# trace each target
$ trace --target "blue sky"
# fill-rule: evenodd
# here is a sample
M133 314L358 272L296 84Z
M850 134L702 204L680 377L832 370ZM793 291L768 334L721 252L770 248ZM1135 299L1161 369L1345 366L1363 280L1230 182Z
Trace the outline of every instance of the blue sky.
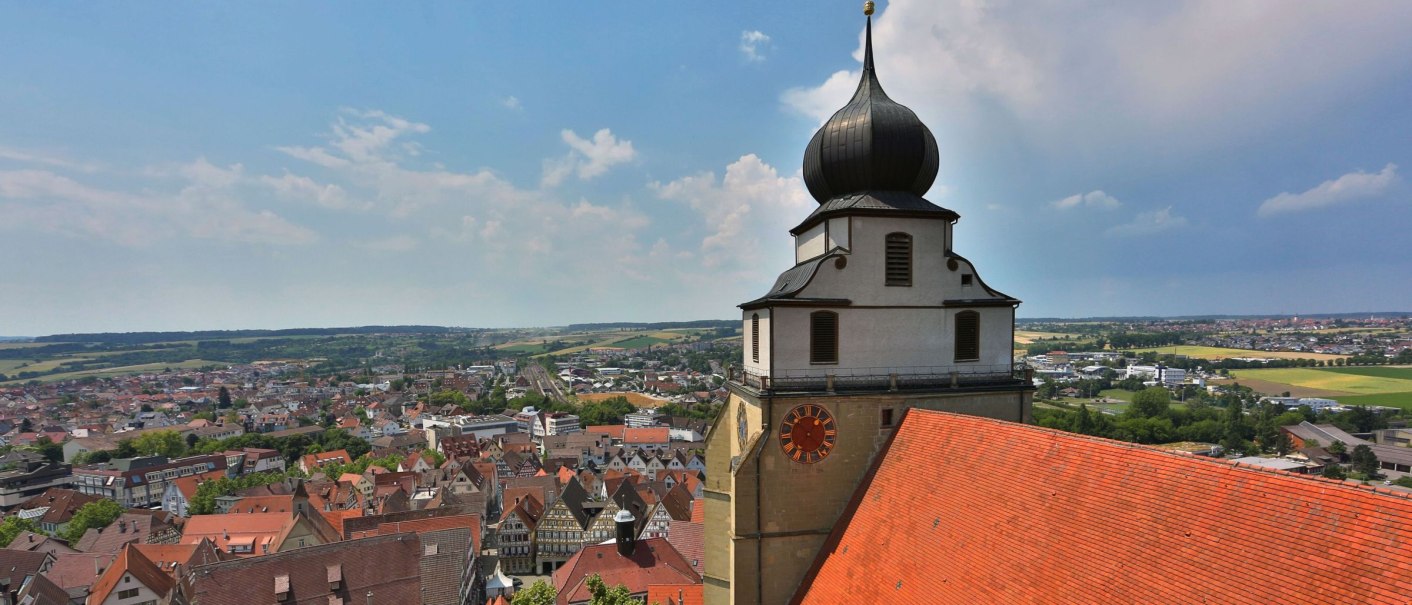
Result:
M759 295L792 260L788 230L814 207L798 176L804 143L857 83L862 18L857 2L725 4L685 3L8 3L0 6L0 316L0 334L396 324L512 326L734 317L736 304ZM1412 166L1412 3L965 3L901 0L880 4L874 34L881 82L932 127L941 148L941 172L928 198L961 214L955 248L976 263L988 283L1025 301L1020 316L1337 312L1412 308L1412 256L1405 243L1412 216L1406 173Z

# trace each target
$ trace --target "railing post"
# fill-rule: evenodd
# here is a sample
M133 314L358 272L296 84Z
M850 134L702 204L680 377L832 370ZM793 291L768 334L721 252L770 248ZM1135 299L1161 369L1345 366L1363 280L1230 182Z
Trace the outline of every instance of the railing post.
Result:
M959 385L959 372L955 371L951 371L950 376L951 388L957 388Z
M895 372L889 374L889 387L891 391L898 391L898 376Z
M835 390L835 375L831 373L826 374L826 391L832 394Z

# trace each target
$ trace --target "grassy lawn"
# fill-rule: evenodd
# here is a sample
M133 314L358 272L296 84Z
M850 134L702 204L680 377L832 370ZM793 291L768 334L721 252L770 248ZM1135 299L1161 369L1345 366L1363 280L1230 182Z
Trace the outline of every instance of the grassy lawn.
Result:
M632 392L608 392L604 393L587 393L578 395L577 398L582 402L599 401L619 397L625 397L629 403L639 408L654 408L670 401L666 399L658 399L644 393Z
M1347 374L1404 380L1412 380L1412 367L1381 366L1365 367L1325 368L1325 371Z
M1341 358L1345 356L1327 354L1271 351L1261 351L1242 349L1188 345L1176 345L1153 348L1137 349L1133 351L1138 353L1151 351L1160 354L1184 355L1188 357L1215 360L1230 358L1241 358L1304 359L1323 360L1327 361Z
M535 354L547 352L547 343L538 342L536 343L520 343L508 345L502 345L495 348L516 353L531 353Z
M1337 398L1340 403L1346 405L1362 405L1395 407L1412 412L1412 391L1408 392L1390 393L1344 397Z
M1131 402L1136 392L1123 389L1108 389L1106 390L1100 391L1100 396L1113 399L1120 399L1124 401Z
M1279 368L1271 369L1238 370L1231 373L1236 380L1249 379L1329 391L1336 391L1357 395L1412 392L1412 378L1401 378L1350 372L1345 370L1361 370L1365 368L1324 369L1310 368ZM1381 370L1396 370L1399 368L1366 368Z
M648 335L644 335L615 341L608 343L609 346L627 349L631 349L642 348L654 345L670 342L670 340Z

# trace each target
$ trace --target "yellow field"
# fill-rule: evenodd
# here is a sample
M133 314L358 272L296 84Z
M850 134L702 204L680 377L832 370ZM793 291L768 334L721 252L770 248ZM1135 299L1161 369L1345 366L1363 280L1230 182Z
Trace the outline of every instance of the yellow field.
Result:
M224 362L196 359L170 363L156 363L68 372L43 376L37 379L43 382L49 382L82 378L88 376L105 377L152 372L161 372L164 368L179 369L191 369L211 365L223 366L228 364ZM18 383L23 381L11 381L11 383Z
M1083 338L1079 335L1063 333L1044 332L1032 331L1015 331L1015 341L1020 344L1025 345L1031 344L1042 339L1054 339L1069 340Z
M631 392L608 392L604 393L595 393L581 394L576 397L581 401L586 402L598 401L618 397L625 397L629 403L639 408L653 408L667 403L668 399L659 399L643 393Z
M1343 358L1348 356L1327 354L1273 351L1263 351L1229 348L1183 345L1141 349L1135 349L1134 352L1145 352L1149 351L1164 354L1185 355L1189 357L1216 360L1230 358L1310 359L1328 361Z

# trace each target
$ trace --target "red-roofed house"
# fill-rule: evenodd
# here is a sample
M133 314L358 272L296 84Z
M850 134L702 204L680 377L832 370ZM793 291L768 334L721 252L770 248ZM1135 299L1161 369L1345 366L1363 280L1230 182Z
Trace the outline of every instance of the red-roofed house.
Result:
M165 573L136 549L128 544L119 554L113 564L98 578L86 600L86 605L114 605L130 603L168 603L177 582Z
M704 601L704 586L700 584L658 584L649 586L645 602L654 605L702 605Z
M645 598L649 585L670 584L701 584L701 577L682 556L665 539L655 538L637 541L626 556L620 552L618 543L611 543L586 546L575 554L553 574L553 584L558 593L556 604L561 605L575 605L589 602L590 595L586 582L591 575L598 574L608 586L624 585L634 597Z
M651 451L664 451L668 449L670 442L670 427L646 427L642 428L625 428L623 444L630 448L639 448Z
M333 464L338 464L342 465L351 463L351 459L346 450L341 449L328 452L324 452L311 454L307 454L301 457L299 464L302 471L307 474L311 474L326 465Z

